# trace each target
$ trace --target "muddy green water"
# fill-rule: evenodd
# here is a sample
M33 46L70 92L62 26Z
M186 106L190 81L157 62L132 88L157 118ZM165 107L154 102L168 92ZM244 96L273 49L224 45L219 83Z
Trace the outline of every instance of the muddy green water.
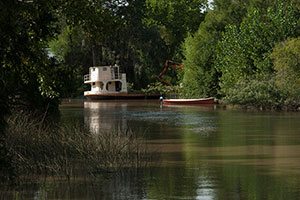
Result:
M147 142L153 151L161 152L158 164L148 169L120 174L101 181L94 181L84 178L80 178L70 183L55 181L22 184L18 189L6 193L2 192L1 199L124 199L186 199L209 200L274 200L278 199L291 200L300 199L300 113L270 112L231 111L213 106L200 107L196 106L161 106L158 101L140 101L73 102L61 105L62 119L65 123L81 123L95 130L125 129L129 127L137 131L143 132L147 137Z

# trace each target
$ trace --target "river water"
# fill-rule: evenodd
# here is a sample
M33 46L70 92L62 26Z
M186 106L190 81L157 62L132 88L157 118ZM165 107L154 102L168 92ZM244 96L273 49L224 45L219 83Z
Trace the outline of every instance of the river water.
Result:
M156 199L236 200L263 200L267 199L274 200L278 199L291 200L300 199L300 113L286 112L236 111L228 110L215 106L161 106L159 101L112 101L64 103L61 107L62 119L65 123L81 123L96 131L105 130L130 128L145 134L149 147L155 152L160 152L157 164L143 170L132 170L122 174L112 176L104 180L96 182L82 178L70 183L50 182L29 183L27 188L25 183L21 190L13 193L14 199L141 199L149 200Z

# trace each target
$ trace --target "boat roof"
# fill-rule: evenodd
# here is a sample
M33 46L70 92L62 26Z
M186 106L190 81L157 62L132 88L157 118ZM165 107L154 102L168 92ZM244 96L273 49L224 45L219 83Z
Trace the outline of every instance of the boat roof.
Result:
M105 68L110 67L121 67L118 65L113 65L109 66L93 66L89 68L102 68L107 67Z

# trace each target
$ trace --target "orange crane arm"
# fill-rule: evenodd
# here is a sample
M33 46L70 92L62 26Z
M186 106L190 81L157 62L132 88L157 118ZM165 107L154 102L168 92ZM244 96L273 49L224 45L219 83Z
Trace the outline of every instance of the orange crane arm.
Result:
M167 85L172 86L174 85L170 83L169 82L162 78L163 74L166 72L169 67L172 68L177 68L184 69L184 66L179 63L174 62L172 61L166 60L164 66L163 71L159 74L158 79L166 83ZM170 65L170 63L171 62L174 64Z

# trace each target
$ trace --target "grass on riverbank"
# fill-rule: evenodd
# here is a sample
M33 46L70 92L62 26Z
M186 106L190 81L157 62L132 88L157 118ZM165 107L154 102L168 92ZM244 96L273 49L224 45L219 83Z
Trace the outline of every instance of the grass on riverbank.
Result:
M86 128L82 127L71 127L55 125L45 125L42 121L27 114L22 113L10 117L8 120L8 126L6 132L6 145L12 159L11 161L13 168L12 170L17 178L23 175L49 175L62 176L69 179L73 176L85 174L92 174L109 172L118 170L124 167L138 168L146 165L150 158L146 143L143 137L132 131L113 130L109 132L94 133Z

